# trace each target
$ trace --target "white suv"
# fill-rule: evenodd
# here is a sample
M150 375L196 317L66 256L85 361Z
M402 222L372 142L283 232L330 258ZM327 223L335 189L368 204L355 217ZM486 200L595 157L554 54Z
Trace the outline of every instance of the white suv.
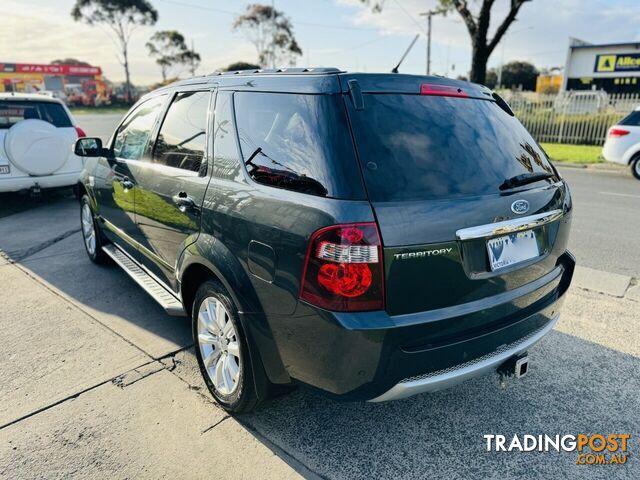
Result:
M59 99L37 94L24 94L0 93L0 192L10 192L72 186L76 185L83 166L83 160L73 153L73 144L77 138L85 136L84 132L77 126L69 110Z
M631 166L631 170L634 176L640 180L640 107L637 108L615 125L610 128L603 149L602 156L608 161Z

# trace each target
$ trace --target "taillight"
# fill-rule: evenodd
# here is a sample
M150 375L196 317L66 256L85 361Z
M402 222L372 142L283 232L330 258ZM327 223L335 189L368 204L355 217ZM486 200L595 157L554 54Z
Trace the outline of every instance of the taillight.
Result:
M609 136L624 136L629 134L631 132L630 131L617 128L611 128L608 133Z
M434 84L422 84L420 90L420 95L440 96L453 97L457 97L468 98L469 94L460 88L453 86L442 85Z
M384 308L384 274L382 260L382 247L376 223L365 223L337 225L318 230L311 237L305 261L300 292L300 298L314 305L333 311L355 311L378 310Z
M86 137L86 133L80 127L76 126L75 129L77 133L79 139L80 138Z

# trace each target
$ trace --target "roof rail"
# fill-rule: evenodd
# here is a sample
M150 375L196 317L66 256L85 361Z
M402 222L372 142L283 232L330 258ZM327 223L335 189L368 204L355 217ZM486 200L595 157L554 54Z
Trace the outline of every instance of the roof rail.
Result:
M210 75L222 75L226 76L231 75L249 75L272 74L329 74L344 73L344 71L334 67L319 67L315 68L301 67L292 67L290 68L266 69L238 70L236 71L227 71L223 72L219 71L211 73Z

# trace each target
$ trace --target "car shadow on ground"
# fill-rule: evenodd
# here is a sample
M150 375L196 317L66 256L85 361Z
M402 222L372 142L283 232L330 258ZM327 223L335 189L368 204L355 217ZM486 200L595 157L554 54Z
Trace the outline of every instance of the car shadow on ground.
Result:
M44 190L38 195L32 195L29 191L11 192L8 193L4 192L0 192L0 219L4 217L57 202L65 202L74 197L73 189L69 188L63 188L59 189Z
M579 452L488 452L483 434L502 434L510 440L514 434L557 435L628 433L634 438L640 434L638 392L640 388L640 379L635 373L640 366L640 359L554 330L531 351L532 370L526 378L508 381L505 390L500 387L497 375L493 374L472 380L447 390L388 403L336 402L303 387L262 404L256 412L235 417L252 433L278 454L295 459L292 463L304 476L306 468L323 478L598 478L638 478L639 465L631 458L626 465L602 467L576 464ZM197 368L192 348L176 357L174 372L198 391L208 394Z
M88 258L85 251L79 225L79 207L75 199L64 199L52 204L46 204L34 210L11 216L0 220L0 248L6 252L16 252L7 256L23 270L58 290L85 312L154 358L160 358L192 344L190 321L185 317L171 317L115 264L95 265ZM53 223L47 219L62 217ZM51 244L51 239L61 238ZM25 237L24 245L20 240Z

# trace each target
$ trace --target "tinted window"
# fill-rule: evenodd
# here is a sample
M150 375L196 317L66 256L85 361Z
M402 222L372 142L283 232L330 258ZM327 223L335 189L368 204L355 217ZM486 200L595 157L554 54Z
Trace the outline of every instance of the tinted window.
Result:
M153 162L177 168L194 171L199 171L205 150L207 116L210 92L183 92L176 95L169 108L162 124L154 150Z
M27 119L37 119L45 121L59 128L66 127L72 127L72 123L63 106L57 103L47 102L39 102L31 101L27 102L11 101L0 101L0 128L9 128L17 122Z
M365 109L355 111L348 102L358 149L370 198L375 201L410 200L491 194L500 192L499 187L507 178L528 172L553 171L544 154L518 120L506 113L494 101L429 96L387 94L383 95L365 95Z
M620 124L618 125L639 126L640 126L640 111L634 111L618 123Z
M314 195L344 198L363 198L363 189L341 97L337 95L303 95L242 92L234 95L236 119L242 154L249 173L257 182L272 186Z
M237 139L234 127L232 105L232 92L219 92L217 96L214 119L214 151L213 174L215 177L227 179L238 179L241 174L241 168L239 152L237 144Z
M142 157L156 119L159 113L165 97L161 96L149 100L136 107L119 128L115 139L113 148L115 156L122 159L137 160Z

